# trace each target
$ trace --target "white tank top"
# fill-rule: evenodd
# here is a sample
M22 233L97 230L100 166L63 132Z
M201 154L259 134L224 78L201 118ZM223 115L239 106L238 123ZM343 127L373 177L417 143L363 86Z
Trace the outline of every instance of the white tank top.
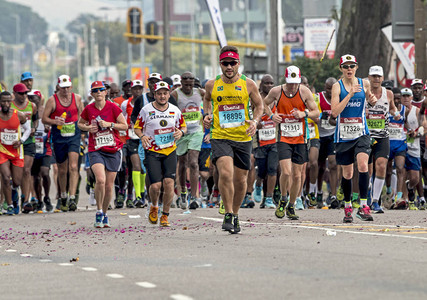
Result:
M407 140L408 151L406 152L410 155L414 157L420 157L420 138L418 137L412 138L408 137ZM419 123L417 117L417 107L413 105L408 115L407 121L407 125L410 129L415 130L419 127Z
M389 137L388 127L389 123L389 104L387 96L387 90L382 86L382 92L381 96L378 100L374 107L368 108L367 121L370 135L374 138L385 138Z

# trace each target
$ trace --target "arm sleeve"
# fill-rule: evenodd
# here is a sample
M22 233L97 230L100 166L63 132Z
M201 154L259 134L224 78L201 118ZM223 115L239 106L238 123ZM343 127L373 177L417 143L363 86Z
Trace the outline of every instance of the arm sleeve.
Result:
M23 143L27 140L31 133L31 127L30 123L32 123L28 120L23 124L21 124L22 132L21 142Z
M135 124L139 114L142 108L143 98L143 96L139 96L135 101L133 110L132 111L131 117L131 121Z

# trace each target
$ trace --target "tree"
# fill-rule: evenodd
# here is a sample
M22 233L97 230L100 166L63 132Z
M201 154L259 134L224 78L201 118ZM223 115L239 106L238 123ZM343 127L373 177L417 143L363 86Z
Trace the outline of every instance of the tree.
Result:
M391 22L391 0L366 1L358 0L347 0L342 2L342 7L337 40L336 55L339 56L349 53L355 55L359 63L358 76L363 77L367 76L369 67L373 65L378 65L382 66L384 70L384 74L388 74L390 67L390 61L392 49L390 44L381 31L381 27Z

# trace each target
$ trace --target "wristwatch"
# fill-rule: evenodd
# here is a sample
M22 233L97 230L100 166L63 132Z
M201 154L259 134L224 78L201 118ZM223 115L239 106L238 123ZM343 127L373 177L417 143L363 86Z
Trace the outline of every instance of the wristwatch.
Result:
M115 123L111 123L111 128L113 129L115 127Z
M305 117L308 117L309 110L307 109L304 110L305 113Z

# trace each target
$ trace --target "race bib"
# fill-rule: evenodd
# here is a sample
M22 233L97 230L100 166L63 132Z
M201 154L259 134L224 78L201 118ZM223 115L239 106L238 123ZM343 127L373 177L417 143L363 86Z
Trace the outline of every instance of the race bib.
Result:
M75 123L73 122L69 123L65 123L60 130L60 133L62 137L70 137L75 135Z
M262 128L258 132L258 136L260 141L268 141L275 140L276 138L276 126L274 122L272 121L265 121L265 122Z
M288 137L297 137L303 135L303 123L298 119L290 118L286 118L283 123L280 124L281 132L281 136Z
M134 129L133 128L129 128L128 131L128 135L130 139L135 140L139 140L139 138L135 133Z
M198 107L190 107L183 109L183 111L182 111L184 119L187 124L187 125L196 124L200 123L201 115L200 108Z
M244 125L245 121L245 112L244 105L242 104L233 104L229 105L220 105L218 106L219 114L219 119L220 127L223 128L229 128L238 127Z
M4 129L6 130L4 131L2 131L0 136L1 138L1 143L4 145L14 145L12 144L16 141L18 141L18 132L15 130L10 130L6 131L8 129Z
M127 132L125 131L119 131L119 135L123 137L126 136L127 136Z
M95 150L97 150L103 147L112 147L116 146L116 143L113 134L109 129L108 131L104 131L96 133L94 138L95 142Z
M313 123L308 123L309 134L309 138L312 139L316 137L316 131L315 124Z
M173 136L174 132L174 128L166 128L164 129L158 129L154 130L155 140L156 145L161 149L167 148L173 146L174 142L174 138Z
M323 129L327 130L331 130L335 128L335 126L334 126L329 123L329 119L321 119L321 121L320 125Z
M43 135L42 133L36 132L35 135L35 140L36 154L43 154L44 150L44 142Z
M401 140L405 139L405 137L403 129L403 124L393 123L389 123L388 131L389 133L389 139L392 140Z
M349 139L355 139L363 135L363 127L362 118L360 117L352 117L348 118L340 118L340 138L344 140Z
M368 129L377 130L381 130L385 128L385 118L384 114L374 114L368 113L367 117L367 121Z

